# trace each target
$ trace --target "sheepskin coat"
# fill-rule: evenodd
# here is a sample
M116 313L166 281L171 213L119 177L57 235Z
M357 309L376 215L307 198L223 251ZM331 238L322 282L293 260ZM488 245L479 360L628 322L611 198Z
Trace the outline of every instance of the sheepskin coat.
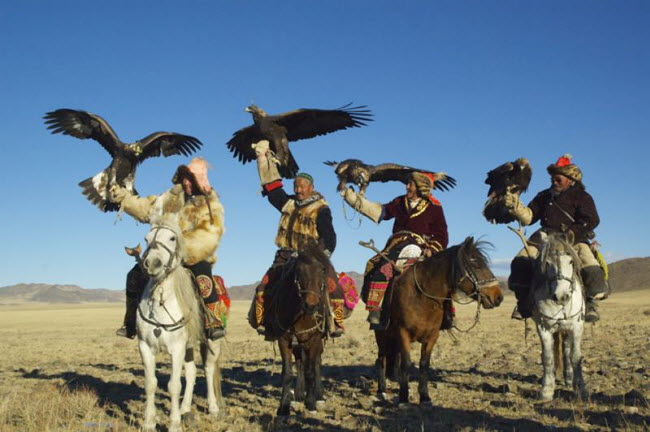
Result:
M179 224L182 231L187 253L185 265L190 266L202 261L206 261L213 265L217 259L216 251L224 231L224 209L216 193L213 189L208 197L203 195L185 196L178 184L177 185L159 196L154 195L143 198L133 195L129 195L122 201L121 209L139 221L149 223L152 219L166 211L182 205L179 212ZM212 222L210 218L210 212L212 216Z

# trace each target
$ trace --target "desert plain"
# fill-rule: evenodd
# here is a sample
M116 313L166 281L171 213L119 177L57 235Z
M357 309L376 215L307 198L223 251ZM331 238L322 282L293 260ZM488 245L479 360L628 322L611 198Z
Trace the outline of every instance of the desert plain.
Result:
M326 393L326 406L316 414L306 413L301 403L294 403L290 418L276 418L275 412L279 403L281 360L275 344L263 340L246 322L248 302L234 301L221 360L225 404L218 418L208 416L203 375L199 374L194 405L195 421L186 425L188 431L267 431L280 430L345 431L565 431L650 430L650 408L647 400L650 389L650 296L647 289L616 294L601 304L601 322L586 327L583 343L584 375L590 394L589 400L575 401L570 390L559 383L554 401L542 404L537 399L542 371L540 343L531 321L528 326L510 319L515 297L509 295L499 309L481 311L479 324L467 333L443 334L433 351L430 388L433 404L425 407L418 406L415 375L411 377L411 405L400 409L396 403L398 383L389 381L389 401L377 400L374 365L377 350L361 304L347 321L346 336L327 342L323 359L323 383ZM136 342L113 335L122 320L123 304L88 303L84 304L34 304L0 305L0 431L138 431L144 406L143 373ZM159 355L157 405L160 431L167 430L169 400L166 389L169 376L169 358ZM476 312L475 304L457 307L457 324L461 329L471 326ZM413 358L417 365L419 345L413 345Z

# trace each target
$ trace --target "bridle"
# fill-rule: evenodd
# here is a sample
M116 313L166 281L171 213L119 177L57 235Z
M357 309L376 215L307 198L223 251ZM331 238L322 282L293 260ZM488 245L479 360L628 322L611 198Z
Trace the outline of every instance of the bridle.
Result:
M140 262L144 263L150 251L158 247L161 247L168 252L169 257L167 261L163 266L164 270L162 277L158 278L150 290L149 305L149 317L145 316L141 309L140 305L138 305L138 312L141 318L146 322L156 327L154 333L157 338L160 334L160 327L170 332L177 330L185 326L186 320L184 316L177 320L173 318L166 306L161 292L158 303L163 309L172 321L171 323L161 323L153 316L154 304L154 293L160 285L172 272L177 267L173 267L174 260L180 259L179 253L180 243L176 241L174 251L161 242L156 239L161 230L168 230L178 237L178 232L167 226L159 225L152 228L153 238L146 249Z
M454 328L462 332L467 332L477 325L479 321L482 295L480 289L499 281L493 276L486 279L479 279L474 270L469 259L461 248L458 252L459 257L453 261L452 268L452 279L451 288L452 292L458 291L461 282L466 279L472 283L473 291L469 294L462 290L471 300L467 302L462 302L451 296L452 301L462 304L467 304L474 300L477 302L477 310L473 324L468 329L460 329L454 323ZM418 261L413 266L413 272L416 289L425 297L436 301L440 303L448 298L440 297L430 295L423 290L417 279L416 267L422 261ZM457 267L461 268L460 277L457 277L459 272ZM460 261L460 267L458 264Z
M574 262L574 258L568 253L563 254L557 249L550 257L549 262L545 262L543 268L544 268L549 264L553 265L558 271L555 272L556 276L552 278L547 277L546 271L543 271L545 284L547 285L547 295L552 300L554 295L551 282L568 281L570 284L569 294L571 299L577 289L577 285L576 281L579 280L579 273L576 269L576 265ZM545 315L538 307L538 313L544 318L551 320L569 320L582 313L584 304L574 313L570 315L567 315L566 304L559 303L557 300L553 300L560 308L554 316ZM572 258L571 265L572 269L572 273L570 277L565 275L562 269L560 258L563 255L567 255ZM560 313L564 314L564 318L557 318Z

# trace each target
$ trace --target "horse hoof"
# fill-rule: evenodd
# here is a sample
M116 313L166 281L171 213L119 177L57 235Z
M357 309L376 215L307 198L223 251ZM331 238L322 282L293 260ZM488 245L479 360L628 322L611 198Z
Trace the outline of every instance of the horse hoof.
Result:
M156 425L154 424L152 425L143 425L142 431L145 432L156 432Z
M209 408L209 410L208 411L210 416L214 418L218 418L220 413L220 411L219 407L215 407L217 408Z
M548 391L542 390L540 394L540 400L543 402L549 402L553 400L554 392L553 390Z
M170 432L183 432L182 430L182 426L180 425L170 425L169 429L167 430Z

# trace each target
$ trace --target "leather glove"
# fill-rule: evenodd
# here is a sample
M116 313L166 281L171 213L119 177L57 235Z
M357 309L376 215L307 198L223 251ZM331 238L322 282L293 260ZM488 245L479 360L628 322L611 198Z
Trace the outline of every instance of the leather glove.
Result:
M125 199L127 195L131 195L127 189L116 184L115 184L110 187L109 192L109 197L112 202L119 204Z
M380 221L383 211L381 204L370 201L356 192L350 187L342 189L340 193L348 205L365 216L377 223Z
M257 165L261 186L280 180L280 176L277 167L277 160L272 155L272 153L269 149L269 140L262 140L257 143L250 145L255 152L257 157Z
M519 197L509 192L504 196L504 204L512 216L517 218L523 225L529 225L532 220L532 210L526 206L521 203Z

